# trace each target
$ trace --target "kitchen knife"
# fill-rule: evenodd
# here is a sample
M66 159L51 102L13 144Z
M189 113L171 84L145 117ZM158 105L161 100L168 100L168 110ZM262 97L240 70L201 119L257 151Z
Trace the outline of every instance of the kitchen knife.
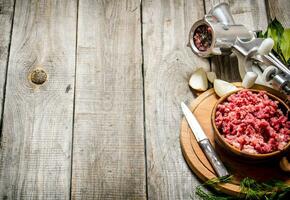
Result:
M199 123L192 112L190 110L182 101L181 104L182 110L189 125L199 145L209 161L213 167L218 176L219 177L228 176L229 174L227 170L214 150L207 136L206 136Z

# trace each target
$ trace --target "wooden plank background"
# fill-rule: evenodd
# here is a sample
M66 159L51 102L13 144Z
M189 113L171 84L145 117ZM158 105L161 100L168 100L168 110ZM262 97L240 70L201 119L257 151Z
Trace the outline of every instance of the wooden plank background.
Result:
M2 118L2 112L4 100L3 99L5 95L4 95L6 88L6 81L7 69L9 54L12 28L12 24L14 11L14 0L4 0L0 1L0 30L1 28L0 35L0 131L2 128L3 123ZM0 134L0 141L1 139L1 132Z
M272 19L276 18L281 22L284 27L290 27L290 11L289 7L290 3L289 0L266 0L266 6L268 6L268 12L270 19Z
M193 71L198 67L203 67L209 69L208 61L195 56L187 46L189 31L193 23L204 16L203 2L198 0L185 0L177 1L156 0L152 1L144 1L142 5L143 25L144 72L144 82L145 106L146 140L148 183L148 199L188 199L193 189L198 183L197 179L193 175L184 161L181 151L179 141L179 129L181 117L180 106L180 102L187 99L192 100L193 96L188 86L188 80Z
M289 26L289 11L290 1L286 0L203 0L143 0L114 0L110 1L78 0L51 1L39 0L0 0L0 121L3 114L3 126L0 139L0 199L191 199L194 189L200 182L187 166L182 155L179 143L179 128L182 115L180 108L180 101L195 99L194 95L188 86L188 80L195 69L202 67L207 70L215 70L219 78L231 81L241 80L237 71L237 60L232 56L214 57L210 59L202 59L194 55L187 46L189 30L195 21L202 18L214 5L220 2L229 2L236 23L244 24L251 30L264 30L271 18L277 17L284 26ZM43 69L49 77L43 85L36 85L32 83L29 75L36 69Z
M70 191L71 157L73 113L73 91L66 88L74 88L76 21L77 6L76 1L67 0L63 1L52 1L33 0L29 1L17 1L16 4L7 80L3 125L0 154L0 199L69 199ZM29 80L28 75L36 68L41 68L47 72L48 80L41 86L34 85Z
M80 2L79 7L76 84L74 137L73 154L72 195L73 199L146 199L144 140L142 76L141 34L140 11L139 1L103 1L85 0Z

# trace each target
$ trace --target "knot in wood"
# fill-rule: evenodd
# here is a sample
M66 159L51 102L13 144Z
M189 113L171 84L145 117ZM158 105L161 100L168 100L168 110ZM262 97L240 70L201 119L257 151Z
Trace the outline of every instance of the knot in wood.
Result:
M32 71L31 75L31 79L32 83L39 85L43 84L47 79L47 75L45 71L42 69L36 69Z

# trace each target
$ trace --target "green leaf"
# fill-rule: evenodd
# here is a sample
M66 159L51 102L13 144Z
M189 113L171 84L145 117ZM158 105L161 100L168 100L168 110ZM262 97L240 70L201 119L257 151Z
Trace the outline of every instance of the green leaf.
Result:
M284 29L281 23L275 18L268 26L268 28L265 34L263 35L271 38L274 40L274 45L273 49L276 51L278 50L278 46L282 37L282 35L284 31Z
M264 38L263 32L261 31L257 31L256 34L258 38Z
M277 52L278 50L277 54L278 54L277 58L279 59L284 63L286 63L286 59L285 59L281 49L281 45L280 47L281 43L281 40L280 42L277 46Z
M281 38L281 42L280 46L282 53L282 54L284 57L286 61L288 61L290 57L290 29L285 29Z

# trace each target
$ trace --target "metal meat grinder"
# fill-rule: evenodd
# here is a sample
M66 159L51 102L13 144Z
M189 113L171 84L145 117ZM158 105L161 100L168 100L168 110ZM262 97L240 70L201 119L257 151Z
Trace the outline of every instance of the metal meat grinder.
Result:
M269 41L270 39L257 38L255 32L248 30L244 25L235 23L227 3L220 3L210 10L208 14L204 16L204 18L194 23L190 31L189 38L189 46L196 55L203 57L209 57L215 55L228 55L232 53L235 53L238 59L240 76L244 79L248 72L253 73L257 74L255 83L266 85L274 88L288 95L290 94L290 70L278 59L271 53L272 46L268 51L263 50Z

